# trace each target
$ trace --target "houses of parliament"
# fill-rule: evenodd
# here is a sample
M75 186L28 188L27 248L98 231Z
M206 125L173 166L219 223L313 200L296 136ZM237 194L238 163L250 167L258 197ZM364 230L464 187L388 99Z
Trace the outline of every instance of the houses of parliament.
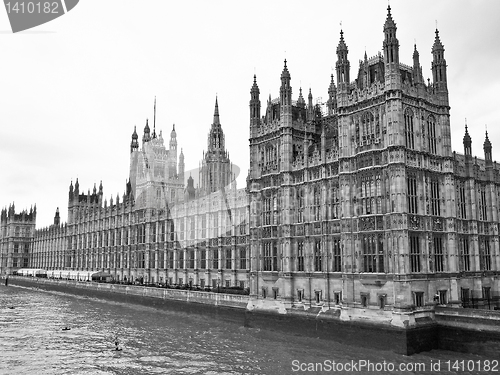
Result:
M383 51L368 59L366 52L352 81L347 35L340 31L335 74L330 77L326 110L313 103L311 91L293 98L290 73L285 60L280 79L279 96L262 104L256 75L250 89L249 114L249 141L250 161L246 187L237 189L216 100L214 113L196 185L192 176L185 176L184 155L178 148L175 125L168 140L146 122L141 140L134 128L130 146L130 173L124 194L108 201L103 198L103 184L85 192L77 180L69 186L67 223L61 223L58 211L50 228L35 229L36 209L16 214L13 205L1 212L1 274L26 266L50 270L100 271L111 274L116 281L211 287L239 287L250 290L249 309L274 310L283 314L292 309L308 309L312 307L338 311L341 319L378 318L403 327L435 304L457 305L470 298L492 298L500 295L500 258L499 235L500 185L499 165L492 161L492 145L485 133L482 159L473 155L471 138L465 125L462 152L452 151L445 48L436 29L432 51L432 80L424 80L416 45L410 66L400 62L397 28L389 7L383 30Z

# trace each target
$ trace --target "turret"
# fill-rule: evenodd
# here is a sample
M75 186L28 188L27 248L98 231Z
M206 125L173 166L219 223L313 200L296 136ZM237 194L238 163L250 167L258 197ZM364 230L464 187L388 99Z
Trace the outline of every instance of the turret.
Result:
M54 218L54 225L59 226L60 224L60 218L59 207L57 207L56 212Z
M415 85L423 83L422 71L419 60L419 53L415 43L414 47L413 58L413 70L412 74L413 82Z
M290 84L291 78L290 74L287 68L286 58L284 62L284 67L281 76L280 99L281 109L282 111L289 108L286 106L291 106L292 100L292 89Z
M252 87L250 92L251 96L250 103L250 118L251 136L252 134L252 130L259 126L260 126L260 113L261 105L259 95L260 97L260 91L257 84L256 79L256 75L254 75L254 79Z
M433 81L437 90L447 92L447 76L446 61L444 57L444 53L445 49L439 38L439 32L436 28L435 34L436 34L434 43L432 49L433 59L432 63L432 67Z
M492 146L490 141L488 137L488 133L486 130L485 136L485 140L483 146L486 164L490 164L491 166L492 158Z
M383 45L384 55L386 67L386 75L389 69L399 70L399 42L396 36L396 31L397 29L396 24L392 18L390 5L387 7L388 12L386 20L383 31L384 31L384 40Z
M334 77L332 73L331 76L331 80L330 85L328 90L329 98L327 103L328 107L328 114L331 115L335 113L337 109L336 93L337 93L336 87L334 81Z
M463 138L464 152L465 156L468 157L472 157L471 144L471 138L468 132L468 128L466 123L465 128L465 134Z
M138 140L138 136L136 130L136 126L134 126L134 131L132 135L132 138L130 152L137 151L138 147L139 147Z
M350 79L350 64L348 58L348 49L343 36L343 32L341 29L340 34L340 39L339 43L337 47L337 60L336 64L337 82L338 89L343 91L347 90Z
M143 138L142 140L143 144L150 141L151 140L150 133L150 129L148 124L148 120L146 120L146 125L145 125Z
M308 121L312 121L314 118L314 111L313 98L311 90L311 87L309 90L308 99L307 118Z

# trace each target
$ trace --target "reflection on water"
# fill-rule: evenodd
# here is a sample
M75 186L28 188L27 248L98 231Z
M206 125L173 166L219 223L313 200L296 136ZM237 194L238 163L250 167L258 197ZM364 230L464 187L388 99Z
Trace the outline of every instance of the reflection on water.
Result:
M415 371L406 373L430 373L430 363L461 360L481 361L488 359L479 356L445 351L434 351L407 357L389 352L342 345L335 342L302 337L295 335L247 328L196 314L189 315L139 306L113 303L61 294L50 293L21 288L0 286L0 374L207 374L266 374L321 373L315 372L296 371L299 365L321 363L334 360L338 363L365 360L374 363L385 361L397 365L418 362L426 365L427 371ZM116 351L114 340L117 335L122 351ZM458 373L463 374L479 372L442 372L449 374ZM349 373L367 373L362 370ZM375 373L402 373L397 371Z

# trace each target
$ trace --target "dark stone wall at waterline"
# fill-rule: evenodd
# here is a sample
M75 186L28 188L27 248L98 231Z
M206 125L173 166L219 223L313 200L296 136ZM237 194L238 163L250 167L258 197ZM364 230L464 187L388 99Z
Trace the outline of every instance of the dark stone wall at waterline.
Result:
M442 349L488 355L496 357L500 351L500 332L469 329L475 325L474 315L467 316L470 312L465 312L466 326L448 326L441 310L436 322L415 328L403 329L387 325L366 323L357 321L341 321L334 310L319 314L319 310L314 308L307 312L291 310L284 314L260 310L246 310L248 296L231 295L202 292L195 292L146 287L66 281L16 277L10 277L9 286L21 286L53 292L58 292L90 298L95 298L113 302L142 305L180 313L197 314L251 328L282 331L292 334L335 341L355 346L388 350L407 355L434 349ZM454 325L458 321L454 317ZM459 310L453 309L454 314Z

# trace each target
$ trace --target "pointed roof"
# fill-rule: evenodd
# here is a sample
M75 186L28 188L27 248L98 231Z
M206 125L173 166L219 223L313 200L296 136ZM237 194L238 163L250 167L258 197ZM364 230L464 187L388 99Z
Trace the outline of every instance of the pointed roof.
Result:
M441 41L440 42L439 31L436 27L435 34L435 40L432 48L432 52L439 50L444 50L444 47Z
M213 125L217 125L220 126L219 110L218 107L218 97L216 96L215 106L214 113Z
M471 145L471 138L468 131L468 127L466 123L465 126L465 134L463 138L463 141L464 145L470 147Z
M331 81L329 87L329 91L328 89L329 94L333 94L336 90L336 88L334 80L334 76L335 75L331 74Z
M386 20L384 26L384 31L388 30L389 29L396 29L396 24L392 17L390 4L387 9L388 12Z
M173 127L171 133L171 138L176 138L175 124L173 124Z
M251 93L257 92L258 93L259 93L259 89L256 81L256 76L254 73L254 77L253 84L251 89Z
M284 78L286 78L290 79L290 74L287 67L287 61L285 58L284 62L284 66L281 76L282 80Z
M339 43L337 47L337 54L342 51L344 51L348 52L348 49L343 36L343 31L341 28L340 34L340 38Z
M488 137L488 133L486 130L485 136L485 140L483 146L484 150L491 150L492 146L490 141Z
M132 140L137 140L138 138L138 136L136 130L136 126L134 126L134 131L132 135Z

